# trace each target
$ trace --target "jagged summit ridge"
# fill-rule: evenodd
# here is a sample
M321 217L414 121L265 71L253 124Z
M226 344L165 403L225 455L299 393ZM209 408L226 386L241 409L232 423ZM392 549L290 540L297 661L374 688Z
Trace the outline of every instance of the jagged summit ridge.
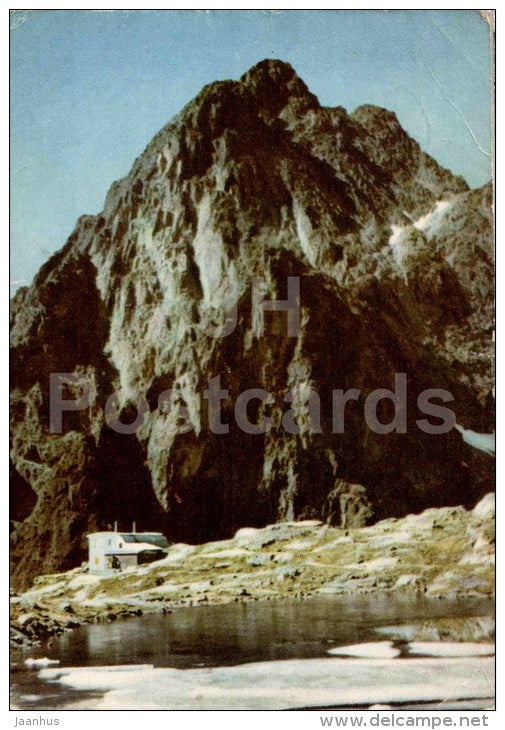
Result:
M300 104L299 108L316 109L320 106L316 96L310 92L306 85L298 76L290 64L276 59L267 59L255 65L241 77L240 82L244 88L251 91L258 103L271 110L280 109L290 100L295 100Z
M345 434L333 434L323 408L323 434L310 434L305 420L299 435L286 434L282 427L282 399L287 390L313 387L327 405L333 389L392 387L396 371L409 373L409 418L416 421L416 393L427 387L445 388L454 394L458 424L481 432L491 428L492 218L489 188L470 192L464 181L438 165L401 128L393 113L364 105L350 115L342 108L323 108L288 64L266 59L238 80L210 83L150 143L124 179L113 184L99 216L82 216L64 248L42 267L32 286L18 291L12 307L12 452L15 514L14 551L17 576L65 567L80 557L82 534L117 518L126 522L148 513L150 529L158 528L183 541L206 540L227 536L242 525L262 525L283 518L316 517L336 523L373 519L439 505L474 502L491 488L490 457L469 448L456 431L434 440L415 431L385 439L365 432L358 409L352 409ZM225 440L209 432L205 419L204 387L218 373L230 394L227 418L239 393L254 386L272 392L274 427L260 439L234 429ZM298 338L287 337L282 312L260 338L251 310L251 278L263 280L266 299L285 299L288 276L300 278L301 328ZM81 372L97 397L88 409L65 416L63 435L48 430L48 384L50 372ZM119 389L125 422L134 411L130 400L145 396L151 411L138 434L121 438L104 425L103 404L112 391ZM175 414L158 408L158 395L168 388L177 390L186 404L194 430L180 435ZM225 338L209 336L209 328L222 328L237 301L237 328ZM39 546L41 558L23 548L29 543Z

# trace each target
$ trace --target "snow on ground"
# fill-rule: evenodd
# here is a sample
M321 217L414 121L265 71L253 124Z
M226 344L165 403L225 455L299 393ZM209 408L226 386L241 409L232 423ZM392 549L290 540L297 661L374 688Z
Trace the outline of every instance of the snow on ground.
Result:
M452 205L452 201L446 200L440 200L435 204L435 208L414 222L414 227L421 231L429 238L436 233L436 231L441 221Z
M402 266L403 260L408 251L408 237L414 228L422 232L428 240L435 235L444 217L449 211L452 206L452 200L441 200L436 202L435 207L426 214L410 224L401 226L394 224L391 227L391 234L389 238L389 245L391 249L395 260L398 265Z
M102 698L84 699L73 707L83 709L116 710L140 709L271 710L310 707L328 707L355 704L369 705L421 701L455 700L467 698L489 698L493 696L494 660L488 657L466 657L462 658L358 659L327 658L323 659L301 659L243 664L238 666L188 669L158 668L147 666L43 669L39 674L40 679L59 682L76 690L92 690L106 692Z
M460 432L465 443L477 449L490 454L495 454L495 433L488 434L484 433L479 433L469 429L465 429L457 423L454 427Z
M463 642L412 642L408 644L409 653L418 655L422 655L436 657L462 657L493 656L495 653L495 646L491 643Z
M401 265L405 254L405 242L406 236L409 230L410 226L400 226L393 224L391 227L391 235L389 239L389 245L392 250L394 258L398 265Z
M353 645L331 648L327 653L331 655L340 656L349 656L365 658L393 658L400 655L400 650L393 646L392 641L382 641L378 642L362 643Z

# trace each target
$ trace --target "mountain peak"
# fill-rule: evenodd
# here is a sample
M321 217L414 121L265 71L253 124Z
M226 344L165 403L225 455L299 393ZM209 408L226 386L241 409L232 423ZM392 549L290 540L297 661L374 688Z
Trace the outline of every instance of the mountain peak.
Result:
M290 64L278 59L264 59L252 67L241 77L240 82L243 87L251 91L258 100L276 107L280 104L284 105L291 96L306 101L307 107L318 108L319 104L316 96L310 92L307 86L299 77L296 72Z
M241 77L241 81L245 81L249 79L267 76L271 77L274 80L284 80L296 77L298 78L296 72L290 64L280 59L273 59L266 58L254 65Z
M12 307L11 401L15 585L25 584L32 575L68 568L83 558L79 538L116 520L126 524L140 517L175 541L196 542L227 537L243 526L262 526L280 520L315 518L348 527L375 520L448 504L472 505L492 488L491 456L472 452L457 431L434 437L417 429L417 395L432 386L453 392L457 422L479 433L492 429L489 404L492 381L492 199L489 191L468 193L464 184L426 155L387 109L363 105L349 117L342 108L323 108L288 62L265 58L239 79L209 83L149 144L126 178L113 184L101 215L81 218L64 248L42 267L32 286L19 291ZM362 405L370 392L394 385L397 372L408 373L408 433L389 439L364 427ZM63 415L61 434L48 431L51 373L76 373L94 400L87 408ZM233 422L234 403L254 386L269 394L270 426L260 434ZM299 282L299 336L285 331L286 311L273 318L255 315L252 276L259 280L265 301L291 301L290 280ZM223 415L230 424L229 436L214 433L204 393L218 374L229 394ZM360 400L346 416L345 433L332 430L333 389L361 388ZM137 430L118 433L104 420L104 406L120 385L120 419ZM321 400L321 428L313 428L306 389ZM299 433L284 427L286 395L292 395ZM145 422L139 427L132 410L134 401L149 404ZM189 430L182 428L179 401L188 414ZM236 329L225 335L234 309ZM167 410L167 389L178 399Z

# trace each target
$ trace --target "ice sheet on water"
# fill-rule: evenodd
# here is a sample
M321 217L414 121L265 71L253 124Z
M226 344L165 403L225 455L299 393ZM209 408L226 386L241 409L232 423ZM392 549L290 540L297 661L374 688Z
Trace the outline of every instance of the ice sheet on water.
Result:
M436 657L464 657L493 656L495 652L495 646L491 643L463 642L444 642L437 641L433 642L409 642L408 649L411 654L422 655Z
M27 666L31 668L38 668L54 666L59 664L59 660L51 659L46 657L41 658L27 658L24 663Z
M400 655L400 650L394 646L391 641L379 641L332 648L327 653L331 655L340 656L349 656L365 658L393 658Z
M343 658L329 657L318 659L299 659L242 664L238 666L188 669L156 668L149 666L44 669L38 674L42 679L57 681L76 690L95 690L105 692L103 698L82 701L79 706L83 709L261 709L266 710L363 704L367 705L420 701L454 700L468 698L488 698L492 695L494 661L491 657L380 659Z

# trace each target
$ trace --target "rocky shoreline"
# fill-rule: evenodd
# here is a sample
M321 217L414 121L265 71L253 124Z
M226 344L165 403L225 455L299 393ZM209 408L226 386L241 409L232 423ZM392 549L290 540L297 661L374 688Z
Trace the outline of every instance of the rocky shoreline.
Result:
M290 596L302 599L310 596L355 593L390 592L445 598L487 598L494 595L494 495L488 493L473 510L453 507L426 510L422 514L384 520L368 527L351 529L331 527L316 521L284 522L257 529L240 529L232 539L198 545L174 544L163 560L109 577L90 575L85 565L64 573L41 576L35 579L32 587L20 595L11 594L11 648L21 649L89 622L108 622L152 612L168 612L179 606L212 604L239 601L270 600ZM459 640L467 640L475 628L459 629Z

